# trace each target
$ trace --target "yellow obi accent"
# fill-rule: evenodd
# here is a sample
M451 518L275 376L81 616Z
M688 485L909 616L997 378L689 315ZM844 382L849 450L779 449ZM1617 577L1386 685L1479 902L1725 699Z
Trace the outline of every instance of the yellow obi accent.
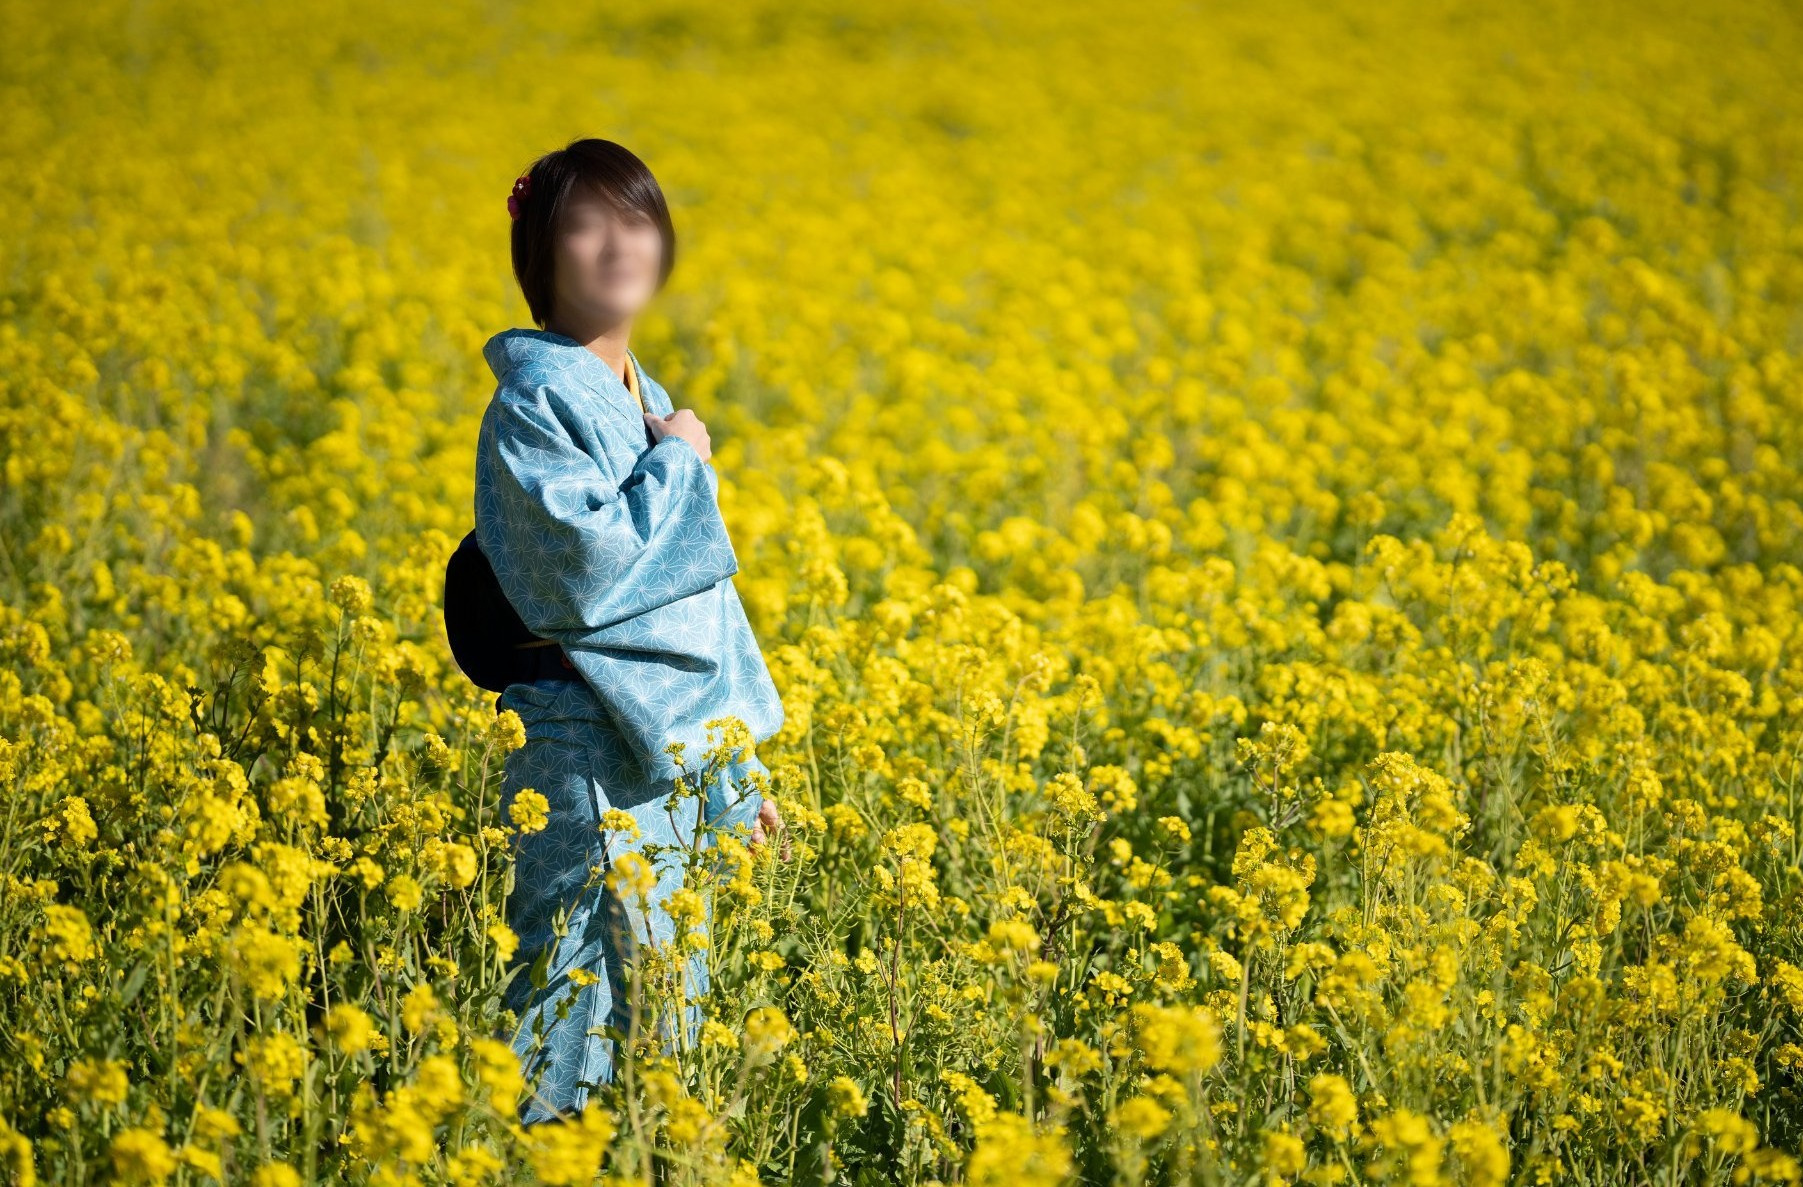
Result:
M629 354L626 361L625 374L625 383L628 389L638 403L642 413L647 412L640 390L636 368Z

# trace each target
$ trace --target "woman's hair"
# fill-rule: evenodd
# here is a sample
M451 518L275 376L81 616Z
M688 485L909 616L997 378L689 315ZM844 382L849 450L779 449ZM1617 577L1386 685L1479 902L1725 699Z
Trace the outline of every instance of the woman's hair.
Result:
M662 241L660 287L675 265L676 237L663 192L654 176L636 155L615 142L585 137L535 160L515 187L518 212L512 223L511 245L513 269L535 323L543 328L551 316L555 291L555 238L565 204L578 187L586 185L619 210L641 213L656 225Z

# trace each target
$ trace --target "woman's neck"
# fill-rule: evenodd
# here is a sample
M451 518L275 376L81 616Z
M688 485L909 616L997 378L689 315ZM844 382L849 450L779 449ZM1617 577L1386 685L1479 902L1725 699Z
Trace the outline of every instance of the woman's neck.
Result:
M576 341L598 357L623 379L626 371L631 323L630 319L610 324L574 324L555 317L547 321L546 328Z

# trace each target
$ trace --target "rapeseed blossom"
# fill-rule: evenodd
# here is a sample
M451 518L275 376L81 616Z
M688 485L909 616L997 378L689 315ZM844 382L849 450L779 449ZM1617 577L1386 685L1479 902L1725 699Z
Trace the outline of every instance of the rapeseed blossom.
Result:
M460 4L127 5L25 3L9 26L7 293L0 297L0 776L7 798L0 920L0 1177L13 1182L710 1183L794 1182L1797 1183L1803 1127L1797 756L1803 749L1803 368L1799 362L1803 30L1782 3L1149 5L620 2L495 10ZM524 162L580 130L625 141L665 180L684 255L633 348L709 426L741 595L784 699L785 727L759 748L788 847L705 833L573 872L558 930L622 924L635 942L616 1016L583 1020L615 1040L618 1071L568 1123L520 1126L534 1083L513 1053L503 992L513 955L544 941L506 926L515 845L556 823L545 795L497 793L527 725L461 679L440 631L443 564L468 521L486 338L526 316L506 270L505 190ZM749 740L743 721L681 754L682 794L697 796ZM606 854L672 804L596 804ZM559 995L616 970L516 971ZM667 878L672 930L660 939L642 908Z

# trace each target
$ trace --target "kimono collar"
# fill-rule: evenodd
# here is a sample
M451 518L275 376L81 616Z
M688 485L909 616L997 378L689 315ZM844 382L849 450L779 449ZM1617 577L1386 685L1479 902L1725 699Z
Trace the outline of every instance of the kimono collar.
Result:
M546 330L515 328L493 335L484 346L484 356L499 383L540 383L559 375L572 373L622 404L623 409L646 411L641 392L640 367L629 351L625 380L584 345L565 335Z

